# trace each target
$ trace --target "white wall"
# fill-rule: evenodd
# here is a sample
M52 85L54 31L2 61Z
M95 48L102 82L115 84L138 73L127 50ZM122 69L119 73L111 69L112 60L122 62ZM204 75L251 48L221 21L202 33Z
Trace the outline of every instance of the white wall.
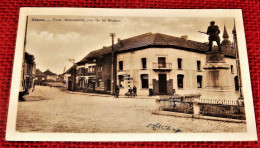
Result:
M137 50L132 52L122 53L117 54L117 70L119 70L119 61L123 61L123 71L118 71L116 75L129 74L134 79L130 81L131 87L136 86L138 91L138 94L143 95L148 95L148 89L141 89L141 81L140 74L148 74L149 78L149 84L152 84L152 79L158 80L158 74L164 73L167 74L167 80L173 79L173 89L175 89L177 94L200 93L203 88L197 88L197 75L201 75L203 78L202 83L203 81L202 87L206 86L205 85L205 75L203 67L205 64L206 58L206 54L193 52L182 50L170 48L147 48L149 49ZM168 72L153 71L153 63L158 63L158 57L166 57L166 63L172 63L172 71ZM177 88L177 74L184 74L184 88ZM231 76L235 77L237 72L236 67L236 63L235 59L225 58L227 63L234 65L234 74ZM128 89L128 83L126 79L124 82L124 88L120 88L120 95L124 95ZM142 70L142 58L146 58L147 64L147 70ZM177 61L178 58L182 58L182 70L178 70L178 66ZM197 60L201 61L201 72L197 72ZM116 81L119 82L119 80Z
M47 75L47 80L52 80L56 81L58 77L57 75Z

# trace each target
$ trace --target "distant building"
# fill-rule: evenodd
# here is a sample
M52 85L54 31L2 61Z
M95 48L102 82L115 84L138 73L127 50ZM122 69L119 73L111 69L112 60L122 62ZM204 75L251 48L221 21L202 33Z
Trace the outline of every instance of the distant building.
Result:
M72 81L72 76L74 76L73 71L75 68L75 66L71 66L64 74L63 72L64 82L65 80L64 84L65 82L64 87L64 88L70 90L71 92L72 88L73 80Z
M32 55L27 52L25 52L24 55L24 59L22 63L23 65L21 74L20 89L19 93L19 97L20 99L23 95L28 94L32 91L34 87L34 83L36 71L36 65L34 55Z
M181 94L196 93L200 93L205 85L205 76L203 68L206 60L206 53L208 50L208 44L194 41L188 40L188 36L176 37L159 33L147 33L126 39L120 40L113 46L116 53L117 65L117 84L120 88L120 95L124 95L130 87L136 86L138 95L149 95L149 88L152 88L155 95L170 95L174 93ZM90 52L89 54L76 64L75 82L76 90L83 91L89 91L109 93L111 92L111 81L112 71L111 67L112 63L111 56L112 50L111 46ZM222 43L222 51L224 51L227 63L230 64L230 74L234 79L234 93L237 93L237 86L236 53L233 45L230 41L225 27L224 30L224 40Z
M43 73L47 76L47 81L56 81L58 78L57 74L56 74L52 72L48 69Z
M58 81L62 82L64 79L64 75L63 74L59 74L58 76L57 74L57 81Z
M46 85L47 79L47 75L44 73L39 69L36 70L35 84L38 85Z

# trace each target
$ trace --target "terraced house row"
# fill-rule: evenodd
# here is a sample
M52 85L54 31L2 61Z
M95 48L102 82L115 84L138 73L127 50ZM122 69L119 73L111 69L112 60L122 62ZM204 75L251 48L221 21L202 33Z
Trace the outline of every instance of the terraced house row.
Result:
M176 37L169 35L158 33L147 33L125 39L118 39L118 41L113 47L115 52L116 64L116 83L120 88L120 95L124 95L130 87L136 86L137 88L138 95L149 95L149 89L152 89L154 95L167 94L167 95L175 93L179 94L196 93L202 92L206 82L205 74L203 67L206 61L206 53L208 50L208 43L204 43L188 40L188 36ZM91 52L80 61L65 72L66 86L69 90L73 89L77 91L104 93L111 93L112 83L113 83L112 70L112 46L108 46ZM225 27L224 26L223 36L223 40L221 44L222 50L224 52L226 63L230 65L230 74L224 77L233 81L233 90L238 96L238 82L236 60L236 48L233 42L229 41L229 36ZM235 35L235 27L232 34Z

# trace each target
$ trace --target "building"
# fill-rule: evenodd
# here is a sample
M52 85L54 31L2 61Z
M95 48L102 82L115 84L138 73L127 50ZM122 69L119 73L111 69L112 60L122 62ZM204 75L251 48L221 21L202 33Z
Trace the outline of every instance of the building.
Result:
M48 69L43 73L47 76L47 81L56 81L58 79L58 75L52 72Z
M176 37L169 35L158 33L148 33L122 40L120 38L114 47L117 63L116 65L117 69L117 84L120 88L120 95L124 95L130 87L136 86L138 95L149 95L149 89L153 89L153 95L170 95L175 93L180 94L201 93L206 82L203 67L206 61L206 53L208 49L208 44L194 41L188 40L188 36ZM111 89L112 71L111 67L112 63L111 55L112 51L112 47L110 46L97 50L93 51L76 64L76 81L77 90L84 91L90 90L96 92L103 92L110 93ZM232 42L231 44L225 26L224 29L222 45L222 50L226 58L226 62L230 65L230 74L234 81L234 93L238 93L236 61L236 52Z
M69 90L72 91L73 90L72 87L73 81L72 77L75 77L74 71L73 70L75 69L75 65L72 66L64 73L63 74L65 84L64 82L64 88Z
M77 90L88 92L89 92L110 93L111 89L111 47L102 47L104 48L89 53L89 54L76 64L76 74L75 79L76 83L75 88ZM73 75L73 73L71 70L71 74Z
M35 85L46 85L47 77L48 76L39 69L36 70Z
M34 55L30 54L27 52L25 52L24 55L24 59L22 63L22 68L21 77L20 86L19 95L19 99L22 99L22 96L28 94L32 91L33 91L34 85L35 76L36 72L36 65Z

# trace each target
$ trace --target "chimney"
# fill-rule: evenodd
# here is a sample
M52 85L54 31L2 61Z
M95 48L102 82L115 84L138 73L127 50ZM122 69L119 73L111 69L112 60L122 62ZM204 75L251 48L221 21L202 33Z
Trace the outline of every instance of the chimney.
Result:
M121 40L121 38L118 38L118 44Z
M183 38L181 39L188 40L188 35L184 35L180 37Z

